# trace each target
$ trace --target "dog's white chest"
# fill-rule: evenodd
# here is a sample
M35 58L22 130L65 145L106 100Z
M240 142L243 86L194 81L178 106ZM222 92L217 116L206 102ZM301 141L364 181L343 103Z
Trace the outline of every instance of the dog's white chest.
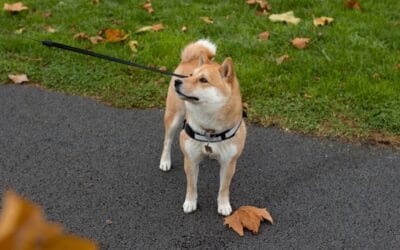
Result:
M237 153L237 149L236 145L226 141L219 142L213 143L209 143L201 142L190 139L185 142L185 148L188 153L192 155L195 155L199 153L199 151L204 155L205 155L213 159L222 160L227 159L231 159Z

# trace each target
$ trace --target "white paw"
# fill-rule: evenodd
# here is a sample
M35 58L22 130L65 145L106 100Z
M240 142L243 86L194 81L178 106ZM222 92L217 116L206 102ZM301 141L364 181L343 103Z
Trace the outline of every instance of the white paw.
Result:
M224 203L226 204L219 204L218 207L218 213L224 216L227 216L231 214L232 210L231 205L228 203Z
M191 201L185 200L184 204L183 205L183 209L185 213L190 213L196 210L197 208L197 201Z
M161 159L159 167L162 171L169 171L171 168L171 160L169 159Z

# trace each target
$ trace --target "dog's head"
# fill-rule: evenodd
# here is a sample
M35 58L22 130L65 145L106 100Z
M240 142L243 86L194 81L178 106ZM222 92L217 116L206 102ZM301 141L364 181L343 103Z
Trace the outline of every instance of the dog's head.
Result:
M236 81L231 58L226 58L221 65L211 61L205 56L199 58L199 64L188 78L178 79L175 80L175 91L181 99L197 105L217 104L217 106L222 105L227 101L232 94L233 87Z

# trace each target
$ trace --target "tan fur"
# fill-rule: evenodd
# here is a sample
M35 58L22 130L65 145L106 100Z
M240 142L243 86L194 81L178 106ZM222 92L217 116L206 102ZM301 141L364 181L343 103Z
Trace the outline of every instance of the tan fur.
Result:
M180 63L175 72L184 75L193 75L187 78L182 79L183 84L178 89L187 96L200 97L198 102L185 99L177 94L175 87L175 77L172 78L169 87L164 121L165 127L164 147L160 163L160 168L165 171L169 170L171 166L170 153L172 139L176 131L182 124L184 117L194 130L200 133L207 131L213 131L219 133L235 126L242 118L242 103L239 83L234 72L232 60L228 57L221 65L210 60L215 56L209 48L197 43L191 43L183 50ZM180 144L184 157L184 167L187 178L187 189L184 212L193 212L197 207L197 188L198 164L205 155L216 159L221 163L220 176L220 186L218 198L218 212L224 215L229 214L232 210L229 201L229 187L236 168L236 162L242 151L245 143L246 127L243 120L241 125L233 138L220 142L208 144L213 148L212 154L204 151L205 143L193 140L182 130L180 134ZM208 94L215 95L216 103L212 103L213 99ZM203 84L200 80L203 76L208 82Z

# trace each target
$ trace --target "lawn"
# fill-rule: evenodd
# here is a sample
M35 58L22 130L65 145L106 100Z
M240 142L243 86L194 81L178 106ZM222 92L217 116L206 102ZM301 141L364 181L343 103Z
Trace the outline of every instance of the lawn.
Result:
M142 7L144 1L114 0L100 0L99 4L94 5L91 0L38 1L24 0L29 10L14 14L0 11L0 27L12 31L25 27L24 35L40 39L49 39L147 65L165 66L171 71L178 64L180 51L187 43L204 37L209 38L218 45L216 61L220 62L227 56L232 57L241 86L244 101L248 104L249 120L265 125L276 125L289 130L326 137L342 138L350 140L372 141L400 146L400 0L361 1L362 11L346 8L343 0L268 0L272 7L271 13L280 13L293 10L295 15L303 20L297 25L270 22L267 15L256 15L257 6L250 6L244 1L177 1L153 1L154 12L150 14ZM13 73L26 73L33 84L37 83L47 88L78 95L91 96L117 107L136 108L164 107L169 78L158 74L54 49L45 48L38 43L1 33L0 38L0 82L9 82L7 75ZM93 36L105 28L118 28L130 33L130 37L124 42L92 44L85 40L73 40L74 35L80 32ZM293 47L290 42L295 37L311 37L309 46L302 50ZM335 18L331 24L321 27L313 26L313 17L326 16ZM140 27L162 23L166 29L156 32L135 33ZM138 41L138 52L133 54L128 45L129 39ZM258 34L266 30L271 34L268 40L259 40ZM275 60L286 53L290 59L279 65ZM214 23L208 24L199 18L206 16L212 18ZM49 26L55 29L54 34L47 31ZM188 27L186 32L181 31L182 26ZM12 0L0 1L1 5Z

